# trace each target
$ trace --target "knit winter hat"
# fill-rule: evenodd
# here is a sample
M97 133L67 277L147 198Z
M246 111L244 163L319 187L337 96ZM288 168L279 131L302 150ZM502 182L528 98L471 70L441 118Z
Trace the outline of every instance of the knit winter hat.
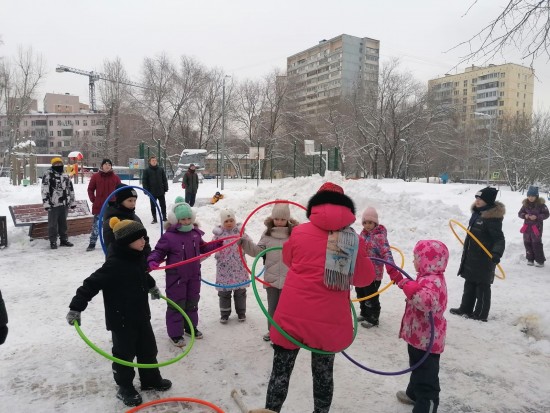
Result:
M371 207L367 207L363 213L362 216L362 222L369 221L371 221L377 224L379 224L379 220L377 212L375 208Z
M62 158L58 157L55 157L51 159L51 165L54 165L56 163L62 163L63 165L63 161Z
M235 214L232 210L226 209L224 209L220 211L220 221L222 225L225 221L225 220L230 219L236 220L235 215Z
M480 198L484 201L485 201L487 205L493 205L495 202L498 191L496 188L488 187L486 187L476 193L475 197Z
M168 209L167 219L170 224L176 225L180 219L191 218L191 223L192 225L195 221L196 216L190 205L186 203L183 197L177 196L175 200L174 204L170 205Z
M133 188L129 187L126 185L121 183L116 186L116 189L123 188L127 188L121 190L116 193L116 201L119 205L120 204L125 200L131 197L133 197L137 198L138 196L137 191Z
M111 165L112 167L112 161L110 159L106 158L104 159L103 159L101 163L101 167L105 164L107 163Z
M290 218L290 212L289 205L286 203L275 203L272 210L271 217L274 219L280 219L289 220Z
M112 217L109 221L109 225L113 231L115 238L115 242L120 245L128 245L137 240L148 235L143 225L139 222L131 220L121 220L116 217Z
M529 188L527 192L527 196L533 196L537 197L539 196L539 192L538 187L534 186L529 186Z
M342 187L330 182L326 182L320 187L318 191L308 202L306 217L309 218L311 214L311 209L315 206L325 204L341 205L350 209L353 214L357 213L353 202L349 197L345 195Z

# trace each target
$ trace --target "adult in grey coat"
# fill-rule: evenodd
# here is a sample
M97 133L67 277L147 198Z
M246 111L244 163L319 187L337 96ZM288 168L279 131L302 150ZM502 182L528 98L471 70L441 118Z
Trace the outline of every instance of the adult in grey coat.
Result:
M182 181L182 186L185 190L185 202L189 204L192 208L194 206L196 198L196 194L198 190L199 182L198 174L197 174L195 164L190 164L188 171L184 175Z
M156 208L156 200L158 200L161 209L162 217L160 217L163 221L167 221L166 214L166 207L165 194L168 190L168 181L164 169L158 165L158 161L155 155L149 158L149 163L148 168L144 170L142 180L143 188L150 192L155 199L150 199L151 211L153 219L152 223L157 223Z

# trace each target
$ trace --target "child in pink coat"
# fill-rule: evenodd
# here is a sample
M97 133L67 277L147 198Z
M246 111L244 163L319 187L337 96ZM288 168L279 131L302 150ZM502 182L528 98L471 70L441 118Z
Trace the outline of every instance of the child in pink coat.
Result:
M444 350L446 331L446 321L444 314L447 304L447 291L444 273L448 262L449 252L445 244L436 240L421 240L416 245L413 251L414 257L414 265L418 275L415 281L404 278L400 275L391 277L406 294L406 306L401 325L399 336L408 343L409 363L411 367L423 357L429 345L431 330L431 324L429 320L429 312L433 315L435 334L434 342L429 355L423 363L411 372L411 376L406 391L398 391L396 396L402 403L414 405L413 413L436 413L439 402L440 387L439 382L439 363L440 355Z

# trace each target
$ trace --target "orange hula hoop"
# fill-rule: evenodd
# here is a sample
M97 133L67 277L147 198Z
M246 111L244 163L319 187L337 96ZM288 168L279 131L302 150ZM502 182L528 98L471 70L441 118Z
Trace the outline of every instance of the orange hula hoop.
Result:
M126 413L134 413L144 408L154 405L172 402L187 402L200 404L212 408L215 412L220 413L226 413L222 409L215 405L209 402L199 399L195 398L181 397L170 397L172 398L159 399L148 402L135 407L127 411Z
M493 256L487 249L479 240L476 236L471 233L464 225L453 219L449 219L449 226L452 232L462 245L464 245L464 241L460 238L454 229L453 224L457 225L463 229L470 237L470 238L476 242L479 246L487 255L490 259ZM505 273L503 269L500 264L495 265L499 270L502 275L495 274L496 277L500 279L505 279Z

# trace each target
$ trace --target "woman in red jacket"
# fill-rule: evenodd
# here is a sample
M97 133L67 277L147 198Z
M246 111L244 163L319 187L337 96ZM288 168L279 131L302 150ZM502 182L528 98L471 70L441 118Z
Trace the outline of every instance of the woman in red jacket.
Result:
M353 339L353 329L350 307L350 289L352 285L361 287L369 285L375 278L374 268L367 255L364 241L349 226L355 222L355 206L340 186L326 182L308 202L307 215L311 222L297 226L283 247L283 260L289 269L274 319L281 328L298 341L310 347L329 352L338 352L350 345ZM266 408L279 412L286 398L290 378L299 348L282 336L278 330L272 327L270 332L274 350L273 366L266 397ZM332 402L334 353L328 355L312 353L312 367L314 406L314 413L324 413L329 411Z

